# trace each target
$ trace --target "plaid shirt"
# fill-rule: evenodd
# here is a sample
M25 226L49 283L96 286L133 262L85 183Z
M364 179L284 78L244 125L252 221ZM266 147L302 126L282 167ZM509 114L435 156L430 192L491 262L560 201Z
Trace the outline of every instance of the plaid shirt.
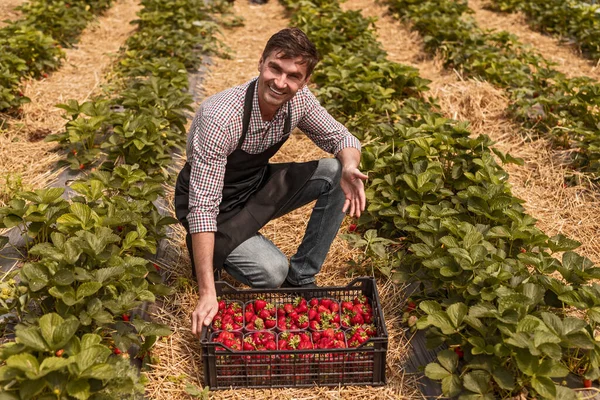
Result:
M203 102L195 116L189 132L187 144L187 159L191 166L189 190L189 213L187 217L190 233L217 231L216 221L222 196L227 157L236 149L241 136L245 94L249 84L257 78L244 84L231 88L210 97ZM291 113L291 130L298 126L316 145L325 151L335 155L341 150L348 147L361 148L359 140L351 135L345 127L328 114L305 85L290 101ZM288 112L288 105L284 104L276 113L272 121L262 121L258 101L258 90L255 90L251 116L247 134L241 149L250 154L259 154L284 138L284 125Z

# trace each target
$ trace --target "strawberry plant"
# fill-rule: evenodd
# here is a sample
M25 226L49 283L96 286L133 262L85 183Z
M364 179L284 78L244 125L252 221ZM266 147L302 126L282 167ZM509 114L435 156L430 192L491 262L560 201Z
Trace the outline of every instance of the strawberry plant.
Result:
M18 23L30 26L54 38L64 45L69 45L75 41L89 22L93 19L95 15L99 14L106 10L111 6L112 0L32 0L16 8L23 13L25 18Z

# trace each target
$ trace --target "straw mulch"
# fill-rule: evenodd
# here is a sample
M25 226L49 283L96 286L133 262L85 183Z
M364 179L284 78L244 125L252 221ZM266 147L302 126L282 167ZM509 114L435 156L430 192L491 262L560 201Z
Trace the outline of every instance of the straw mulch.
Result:
M484 29L505 30L517 36L521 42L532 46L545 58L558 64L555 68L569 77L583 76L587 76L600 81L600 63L595 63L582 57L581 56L575 44L567 41L562 42L557 38L539 33L530 29L525 16L521 13L497 13L483 8L486 4L486 0L469 0L469 6L475 11L474 16L479 26Z
M23 115L21 119L8 120L8 128L0 129L0 182L4 182L8 175L21 175L24 186L36 188L47 186L59 172L52 169L55 162L63 156L55 152L57 146L53 143L46 143L42 140L49 134L59 132L64 126L63 110L54 107L55 104L64 103L69 99L75 99L81 103L100 93L104 77L115 58L119 49L134 29L129 23L136 18L136 13L140 7L137 0L119 0L102 16L90 24L82 34L78 43L72 48L66 49L66 57L61 68L42 80L29 80L24 83L24 92L32 101L23 107Z
M16 7L23 4L26 0L3 0L0 3L0 28L8 24L7 20L8 21L14 21L20 18L21 14L19 11L15 10Z
M147 397L154 399L167 399L171 400L192 398L184 391L187 385L201 386L203 378L201 352L198 340L190 334L190 316L197 300L197 286L190 279L190 265L184 241L185 231L177 225L164 264L169 280L177 289L176 295L166 298L152 310L153 318L170 326L174 334L158 342L153 350L154 364L148 374L150 382L147 388ZM320 398L333 399L354 397L358 399L386 399L413 398L417 396L401 372L402 358L406 341L399 323L401 295L397 287L381 282L379 288L386 316L386 324L390 337L388 356L388 369L389 385L380 388L360 387L256 390L231 390L211 393L211 399L263 399L267 397L275 399L315 399ZM245 17L245 27L225 32L225 41L235 52L232 60L216 59L202 85L207 96L246 81L257 75L257 64L264 45L272 34L288 25L281 5L273 1L263 6L250 5L245 0L234 4L234 13ZM294 253L301 240L311 209L309 205L268 224L261 232L268 237L289 257ZM346 276L347 262L355 253L341 239L336 239L321 272L317 277L319 285L343 285L351 281L352 277ZM273 160L277 162L309 160L327 156L305 137L295 132ZM172 202L172 189L166 200Z

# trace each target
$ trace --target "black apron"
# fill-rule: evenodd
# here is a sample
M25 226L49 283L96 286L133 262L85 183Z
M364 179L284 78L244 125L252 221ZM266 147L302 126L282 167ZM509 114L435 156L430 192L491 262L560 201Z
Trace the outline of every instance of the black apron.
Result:
M284 138L260 154L249 154L241 149L249 126L256 80L249 85L245 96L242 134L235 151L230 154L227 159L222 198L217 219L217 231L215 235L215 246L213 258L213 267L215 271L222 267L230 253L243 242L253 236L277 214L304 186L316 170L318 162L269 164L270 158L276 153L289 137L291 126L291 111L288 104L288 113L284 126ZM191 260L193 275L195 270L188 220L189 188L191 165L187 162L178 176L175 188L175 208L176 216L188 232L186 242Z

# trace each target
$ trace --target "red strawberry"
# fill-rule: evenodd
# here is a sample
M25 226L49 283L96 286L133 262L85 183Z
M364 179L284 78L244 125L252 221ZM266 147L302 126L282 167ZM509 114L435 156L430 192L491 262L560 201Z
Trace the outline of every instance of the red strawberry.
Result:
M308 311L307 300L301 297L298 297L294 300L295 310L298 313L305 313Z
M264 320L264 324L266 329L270 329L275 327L277 321L276 321L274 317L269 317L269 318Z
M308 316L304 314L305 315L301 315L298 319L298 327L301 329L305 329L309 327L309 321Z
M266 308L262 308L258 313L258 316L264 320L265 320L271 316L271 315L267 309Z
M266 350L277 350L277 346L274 340L270 340L266 342L265 347Z
M348 301L344 301L346 302L342 302L341 306L343 311L352 311L353 307L353 303Z
M254 303L254 307L256 312L258 313L260 310L264 309L267 304L267 302L263 299L257 299Z
M453 349L456 354L458 355L459 359L462 359L464 357L464 353L461 348L462 347L458 346Z
M416 303L412 301L409 301L407 305L406 311L411 312L415 310L416 308Z
M363 314L355 314L354 316L350 318L350 323L353 325L360 325L364 323L364 319L362 315Z
M130 320L130 319L129 315L125 314L122 314L122 317L123 321L127 321L126 322Z
M121 350L117 347L116 346L113 350L113 353L117 355L120 355L121 354Z
M592 380L588 379L583 378L585 379L583 379L583 384L585 388L591 388L592 386Z
M56 357L61 357L63 355L64 351L64 349L60 349L55 352Z
M348 228L348 231L353 232L355 232L357 228L357 225L355 224L350 224Z

